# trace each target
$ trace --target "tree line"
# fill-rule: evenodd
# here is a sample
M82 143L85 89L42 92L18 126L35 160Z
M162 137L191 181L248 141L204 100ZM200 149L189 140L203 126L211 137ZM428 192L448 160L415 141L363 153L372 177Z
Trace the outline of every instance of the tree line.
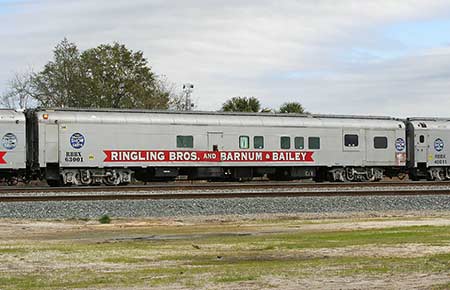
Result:
M136 52L119 43L104 44L81 51L76 45L65 38L53 49L53 58L38 72L28 72L21 74L16 74L10 81L6 92L2 95L0 100L3 107L16 108L25 108L37 106L46 107L108 108L184 110L183 94L176 89L176 85L163 76L155 74L141 50ZM232 97L222 105L220 111L249 112L272 112L276 110L261 107L260 101L255 97ZM284 103L277 111L283 113L306 113L299 102Z

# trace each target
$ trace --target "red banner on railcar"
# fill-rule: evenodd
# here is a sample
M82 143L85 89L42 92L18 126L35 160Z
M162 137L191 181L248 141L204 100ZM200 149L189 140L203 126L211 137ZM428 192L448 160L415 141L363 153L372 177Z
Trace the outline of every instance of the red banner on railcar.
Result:
M312 151L181 151L159 150L103 150L106 156L103 162L314 162Z
M7 164L6 160L4 160L4 156L5 156L7 152L3 151L4 152L0 152L0 164Z

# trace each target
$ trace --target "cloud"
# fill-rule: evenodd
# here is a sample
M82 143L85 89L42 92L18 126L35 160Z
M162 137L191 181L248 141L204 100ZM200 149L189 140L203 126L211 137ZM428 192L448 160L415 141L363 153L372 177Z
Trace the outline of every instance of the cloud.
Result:
M432 21L447 16L450 6L448 1L276 1L219 1L215 0L167 1L114 1L100 0L58 1L20 1L11 12L0 14L3 25L0 32L4 45L0 46L0 84L5 83L12 73L32 66L37 70L50 59L52 49L64 36L75 42L83 49L107 42L119 41L136 50L143 50L155 71L178 83L191 82L195 84L194 94L200 109L215 110L229 97L240 95L260 97L264 105L277 107L283 102L299 98L309 111L324 113L415 115L427 110L421 115L446 114L442 104L450 105L444 96L449 89L448 65L450 61L447 47L431 48L427 51L412 51L401 41L383 33L385 27L413 21Z

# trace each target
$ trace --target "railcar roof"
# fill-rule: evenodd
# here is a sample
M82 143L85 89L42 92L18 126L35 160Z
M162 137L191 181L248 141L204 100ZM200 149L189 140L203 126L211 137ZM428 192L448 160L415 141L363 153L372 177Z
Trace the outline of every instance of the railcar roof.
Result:
M427 121L444 122L450 122L450 118L442 117L410 117L406 119L410 121Z
M6 123L10 122L21 121L25 121L25 117L23 113L24 112L13 110L15 109L9 109L4 108L0 109L0 122L6 122Z
M448 118L427 118L416 117L412 118L408 118L407 121L411 123L415 128L422 129L450 129L450 119Z
M327 118L350 119L358 119L381 120L398 120L400 119L388 116L357 115L350 115L328 114L308 114L286 113L274 113L270 112L266 113L258 112L259 113L247 112L233 112L211 111L183 111L161 110L151 110L129 109L98 108L50 108L44 109L36 109L39 111L48 111L83 112L110 112L121 113L149 113L168 114L172 114L179 115L177 114L202 115L206 115L247 116L270 117L292 117L315 118Z
M370 128L402 128L403 124L401 120L389 117L363 116L316 115L284 114L262 113L239 113L217 112L200 112L196 111L190 112L159 111L137 110L91 109L47 109L45 110L39 110L40 114L48 114L48 122L61 121L68 123L84 122L87 123L115 123L119 124L123 123L134 124L167 124L209 126L252 126L257 127L261 126L278 127L338 127L359 128L363 127ZM42 118L38 118L43 122Z

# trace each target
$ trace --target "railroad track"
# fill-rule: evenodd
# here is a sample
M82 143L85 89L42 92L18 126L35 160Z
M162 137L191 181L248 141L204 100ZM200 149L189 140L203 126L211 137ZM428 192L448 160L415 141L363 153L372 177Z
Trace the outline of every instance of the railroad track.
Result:
M280 191L280 184L270 186L275 189L270 191L210 192L206 191L202 192L198 190L208 188L208 186L189 186L190 191L182 193L139 193L145 188L146 191L157 189L173 190L171 186L158 187L132 187L106 188L117 191L124 189L131 189L136 193L123 193L119 194L109 193L95 193L104 190L99 187L92 188L69 188L71 189L84 189L84 193L88 189L93 193L85 194L80 194L82 191L70 190L72 194L35 195L31 194L21 195L0 195L0 203L11 202L37 202L60 201L90 201L113 200L153 200L176 199L209 199L242 198L297 197L363 196L392 196L423 195L450 195L450 183L421 183L417 182L411 183L402 182L402 183L389 182L383 183L369 184L374 188L372 189L367 184L359 183L357 187L352 184L339 184L342 186L336 186L336 184L301 184L303 186L289 185L296 190L284 191ZM227 188L237 188L242 189L242 183L241 186L231 185L226 185L230 187L220 187L220 189ZM246 184L244 187L254 189L257 187ZM313 188L316 190L304 190L309 188ZM63 188L65 191L59 191L64 193L68 188ZM176 190L182 190L178 186ZM339 189L339 187L345 188L347 189ZM213 188L217 189L217 185Z
M207 190L230 189L252 189L275 188L294 188L298 189L319 188L343 188L382 187L405 186L450 186L450 181L437 182L423 181L425 182L401 181L390 181L386 182L366 182L344 183L337 183L289 182L261 182L231 183L227 182L199 183L178 182L174 183L161 183L145 185L113 186L77 186L59 187L37 186L0 186L0 194L14 193L59 192L69 192L73 193L84 192L118 192L163 191Z

